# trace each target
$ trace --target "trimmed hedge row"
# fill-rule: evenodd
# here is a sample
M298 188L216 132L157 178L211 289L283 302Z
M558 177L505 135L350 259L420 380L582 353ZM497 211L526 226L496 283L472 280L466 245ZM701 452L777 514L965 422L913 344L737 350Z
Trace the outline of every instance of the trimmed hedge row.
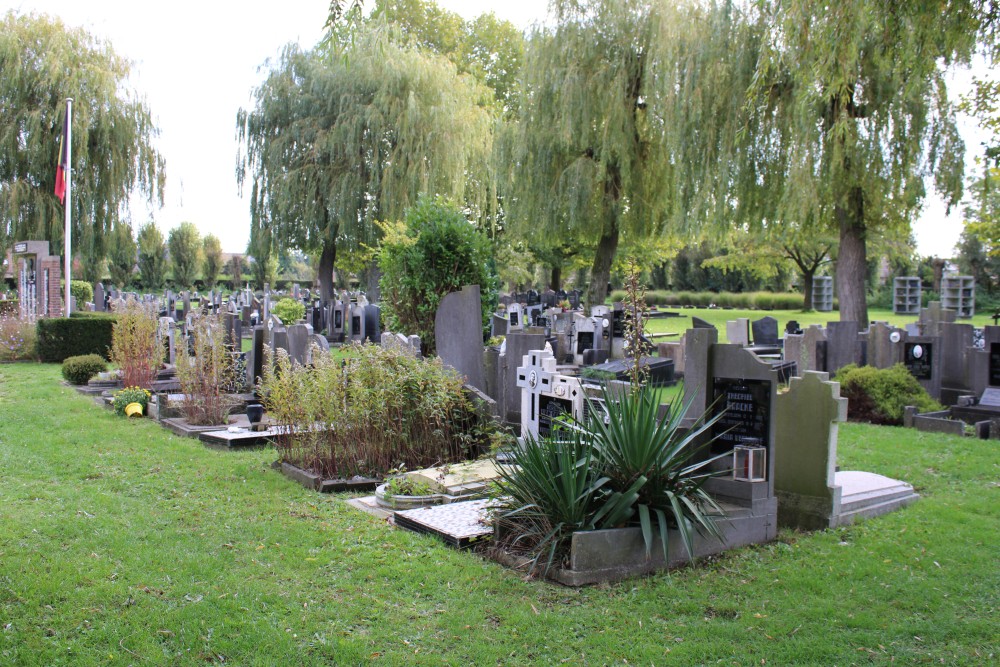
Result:
M748 292L744 293L720 292L699 292L651 290L646 293L645 298L647 305L710 307L711 306L753 309L786 310L802 310L803 296L797 293ZM623 301L626 295L623 290L614 290L609 299L614 302Z
M42 362L53 363L60 363L69 357L91 354L97 354L107 359L112 342L112 332L115 316L103 313L74 313L68 318L40 318L37 323L38 341L38 356Z

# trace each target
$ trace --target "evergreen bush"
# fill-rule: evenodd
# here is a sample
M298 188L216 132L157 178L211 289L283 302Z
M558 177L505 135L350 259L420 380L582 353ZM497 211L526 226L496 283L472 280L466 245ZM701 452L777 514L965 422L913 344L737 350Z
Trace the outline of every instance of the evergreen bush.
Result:
M291 298L286 297L281 299L271 307L271 312L279 317L284 324L288 325L293 324L304 317L305 313L305 305Z
M64 360L62 367L62 374L65 379L72 384L77 385L83 385L99 373L107 370L107 363L105 359L99 355L95 354L90 354L70 357Z
M851 364L840 369L835 377L841 386L841 395L848 398L848 416L851 420L869 422L875 424L902 425L904 406L916 406L920 412L943 410L943 406L932 398L918 381L901 363L887 369Z

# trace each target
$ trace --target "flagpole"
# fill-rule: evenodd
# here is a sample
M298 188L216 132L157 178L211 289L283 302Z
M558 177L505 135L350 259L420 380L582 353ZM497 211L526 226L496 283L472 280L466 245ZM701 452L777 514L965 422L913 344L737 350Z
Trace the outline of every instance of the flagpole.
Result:
M65 214L64 248L65 280L65 317L69 316L71 312L71 270L72 264L71 245L72 215L71 211L72 191L72 163L71 159L72 151L72 98L66 98L66 130L65 134L66 150L65 181L66 185L64 210Z

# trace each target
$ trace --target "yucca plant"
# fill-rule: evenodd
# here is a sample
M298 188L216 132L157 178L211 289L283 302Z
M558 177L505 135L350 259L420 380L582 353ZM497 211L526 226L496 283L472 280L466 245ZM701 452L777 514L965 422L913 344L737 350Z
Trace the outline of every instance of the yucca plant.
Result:
M725 513L702 487L707 479L719 473L711 471L711 462L729 455L704 456L711 443L710 430L719 417L698 420L694 428L683 429L681 422L690 405L675 401L661 419L655 392L644 386L629 393L604 390L603 405L594 400L586 423L567 421L550 436L540 439L529 437L512 454L512 467L502 469L498 485L498 510L495 516L507 546L533 555L529 570L544 574L565 554L572 532L639 524L649 555L655 542L654 522L659 534L665 559L668 555L669 528L676 528L692 561L694 557L694 532L721 538L715 517Z
M693 535L695 531L722 538L712 513L723 514L722 509L703 488L707 479L720 473L710 470L714 461L729 456L729 452L711 456L703 456L712 443L711 430L721 414L705 419L703 415L690 430L681 427L691 402L674 401L661 418L655 392L644 386L629 392L616 392L613 396L606 388L603 395L607 418L598 410L590 410L591 417L581 428L594 449L597 467L601 474L609 479L608 489L636 495L634 505L648 554L652 550L654 517L659 531L665 558L668 553L668 526L676 527L690 557L694 559Z
M604 492L603 488L611 480L595 473L594 449L580 431L561 429L556 436L539 439L528 436L521 447L514 450L512 466L500 467L498 485L500 493L497 517L502 531L509 535L506 545L515 550L522 549L534 555L529 570L547 572L564 549L573 532L609 527L627 520L632 513L631 506L638 497L635 493ZM544 565L540 567L544 555Z

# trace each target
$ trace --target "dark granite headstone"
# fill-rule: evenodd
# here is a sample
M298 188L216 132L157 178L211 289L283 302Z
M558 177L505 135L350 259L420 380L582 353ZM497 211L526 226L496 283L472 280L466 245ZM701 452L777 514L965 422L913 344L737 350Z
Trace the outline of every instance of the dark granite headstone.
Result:
M364 312L363 316L365 320L364 328L365 332L365 340L378 344L380 337L380 310L379 306L369 304L364 306Z
M482 391L486 389L483 360L482 311L480 289L478 285L465 286L460 292L450 293L442 299L435 316L435 336L438 354L444 363L452 367L466 378L466 383Z
M771 383L767 381L724 378L713 378L713 392L716 402L715 412L725 411L723 415L714 425L713 434L716 438L712 448L718 452L728 450L738 444L749 444L769 447L769 435L771 414Z
M697 329L716 329L716 327L710 323L696 316L692 316L692 328Z
M837 322L829 322L827 326L826 371L833 375L841 368L853 363L863 365L864 361L861 357L858 323L850 321L841 321Z
M1000 386L1000 343L991 343L989 347L989 367L988 384L991 386Z
M932 376L934 349L934 344L930 343L906 343L904 346L904 364L909 372L918 380L930 380Z
M778 324L778 320L770 316L766 316L751 323L754 346L775 346L779 345Z

